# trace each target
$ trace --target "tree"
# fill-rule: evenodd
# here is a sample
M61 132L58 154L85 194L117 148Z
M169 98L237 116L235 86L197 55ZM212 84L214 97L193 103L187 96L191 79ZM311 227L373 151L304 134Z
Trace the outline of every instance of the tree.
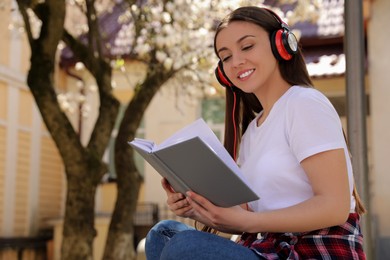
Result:
M65 166L67 185L62 248L61 253L62 259L92 259L92 243L95 236L94 223L94 201L96 189L107 169L107 165L102 161L103 154L106 148L118 114L119 102L112 94L112 73L111 60L125 58L136 60L145 64L147 69L145 79L135 87L134 95L127 105L115 143L115 161L117 180L118 195L110 226L103 259L134 259L133 236L133 216L136 206L139 188L142 178L134 163L132 150L126 141L133 139L140 124L144 113L151 100L165 83L178 84L186 79L188 91L192 92L194 87L200 90L208 89L213 73L213 66L216 62L213 53L213 30L219 17L245 1L186 0L142 1L131 0L115 1L93 0L68 1L68 4L77 5L85 16L87 26L85 42L77 35L73 34L64 27L66 4L66 0L16 0L25 25L25 29L31 50L31 64L27 79L27 83L37 104L47 128L56 144ZM76 59L83 63L96 82L100 103L98 117L88 142L85 146L58 102L54 77L55 69L58 63L56 53L61 40L71 49ZM116 48L125 47L123 51L117 52L115 57L107 54L99 25L99 11L95 8L99 4L109 8L119 4L124 11L121 20L129 32L130 47L117 45ZM259 4L263 2L259 0L250 4Z
M104 255L104 259L130 259L133 255L133 250L129 250L129 243L132 243L132 218L140 180L133 161L129 162L129 158L133 158L133 150L128 146L126 141L134 138L144 112L153 97L163 84L174 77L191 77L199 79L203 70L196 70L199 65L208 68L206 57L210 55L211 48L207 49L199 46L209 41L209 48L212 44L210 34L212 24L206 19L197 19L199 11L205 11L199 7L195 0L190 6L183 3L176 4L172 1L149 1L147 5L140 6L134 5L129 9L128 18L134 25L133 35L134 47L130 53L131 57L147 64L147 72L144 81L136 87L134 96L127 106L115 143L115 161L117 173L118 196L111 222ZM207 82L210 76L205 76ZM192 19L188 20L191 14Z
M95 1L90 0L85 2L81 7L85 14L89 30L87 32L88 44L84 43L64 28L65 12L65 1L28 1L18 0L19 9L25 23L25 27L31 50L31 65L28 75L27 83L38 106L48 130L57 146L66 169L67 189L64 222L63 240L61 253L63 259L92 259L92 243L95 235L94 226L94 199L96 188L103 176L107 171L107 167L102 161L102 157L110 137L118 112L119 102L112 96L110 60L103 55L102 40L99 33L97 14L95 7ZM118 199L112 219L105 257L107 259L128 259L134 256L134 251L131 247L132 243L132 217L136 204L141 178L135 167L131 151L126 142L133 138L142 118L143 113L156 92L165 82L181 69L180 67L170 68L157 60L161 52L154 48L147 57L139 59L148 63L147 70L147 75L143 83L137 86L133 99L129 103L120 127L115 149L116 153L116 164L118 179ZM78 135L57 101L56 86L53 80L57 62L56 58L57 48L61 40L66 44L94 77L98 88L100 104L99 114L88 144L84 147L81 143ZM34 35L33 20L34 14L40 22L39 34ZM141 33L147 21L136 25L136 33ZM182 64L183 67L190 64ZM130 0L128 4L133 4Z
M51 0L43 2L28 1L18 0L19 9L25 23L26 32L31 49L31 64L27 79L27 83L39 108L46 126L56 144L65 166L67 183L67 190L64 223L62 255L63 259L92 259L92 243L95 235L94 226L94 199L97 186L106 170L106 166L101 159L108 143L115 121L119 106L119 102L112 96L111 81L111 67L102 54L101 51L96 20L91 18L95 12L91 6L94 2L88 1L87 6L89 29L89 41L96 46L96 51L82 44L64 30L65 0ZM85 65L94 76L99 89L100 105L99 115L88 145L84 147L81 143L78 135L72 126L68 118L58 104L53 80L56 64L56 56L57 48L61 39L69 44L78 57L82 57ZM41 22L39 34L35 39L29 17L31 9Z

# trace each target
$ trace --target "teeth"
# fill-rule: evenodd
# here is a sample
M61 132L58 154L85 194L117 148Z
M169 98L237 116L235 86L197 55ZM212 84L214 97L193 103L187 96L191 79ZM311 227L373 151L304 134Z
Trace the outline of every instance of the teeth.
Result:
M254 70L252 70L254 69L250 70L240 75L239 76L240 80L241 79L250 75Z

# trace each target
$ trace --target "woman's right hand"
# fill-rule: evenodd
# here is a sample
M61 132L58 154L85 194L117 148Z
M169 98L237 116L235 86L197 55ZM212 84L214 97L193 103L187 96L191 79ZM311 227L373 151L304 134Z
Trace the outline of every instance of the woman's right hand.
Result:
M175 192L172 187L169 183L164 177L161 181L163 189L164 189L167 195L167 204L170 210L176 215L182 217L189 218L193 217L194 213L192 206L191 206L187 200L187 199L183 194Z

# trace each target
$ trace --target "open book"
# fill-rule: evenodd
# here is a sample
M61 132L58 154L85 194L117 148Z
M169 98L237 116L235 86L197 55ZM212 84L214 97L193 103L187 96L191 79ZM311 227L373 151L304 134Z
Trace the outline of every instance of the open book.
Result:
M199 119L180 130L158 145L151 141L137 138L129 143L160 175L167 179L174 190L184 194L189 190L193 191L203 196L217 206L228 207L259 199L259 198L249 187L237 165L216 136L208 126L203 119Z

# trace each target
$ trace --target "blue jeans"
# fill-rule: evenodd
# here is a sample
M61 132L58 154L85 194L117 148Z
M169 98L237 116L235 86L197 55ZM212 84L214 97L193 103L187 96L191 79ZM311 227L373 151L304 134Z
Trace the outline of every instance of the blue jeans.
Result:
M237 244L229 239L209 233L198 231L191 227L179 222L171 220L163 220L155 225L149 232L146 238L145 250L146 256L148 260L156 260L160 259L165 260L192 260L196 259L201 260L235 260L239 259L252 260L258 260L259 258L253 250Z

